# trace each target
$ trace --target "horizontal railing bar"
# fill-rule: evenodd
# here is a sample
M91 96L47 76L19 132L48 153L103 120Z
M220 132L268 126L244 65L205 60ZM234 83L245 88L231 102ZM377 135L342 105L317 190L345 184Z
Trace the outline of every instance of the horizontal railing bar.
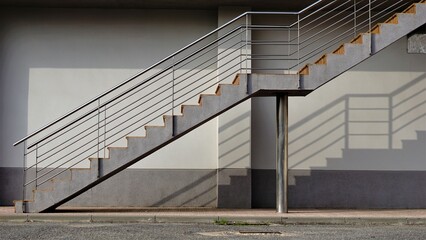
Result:
M97 116L97 114L90 116L90 114L86 116L89 117L85 120L70 128L64 132L63 131L62 135L58 135L41 144L39 142L39 144L38 148L42 148L44 146L60 137L65 134L71 131L85 123L92 119L92 118ZM29 152L31 152L35 151L35 149L34 149ZM101 112L103 112L102 110Z
M302 13L308 10L323 1L319 0L297 12L255 12L251 11L243 13L236 17L219 27L213 30L199 38L189 44L166 57L144 70L139 72L133 76L119 84L107 91L101 94L84 104L71 111L63 116L39 129L23 138L15 143L14 142L14 147L15 146L43 131L53 125L61 121L71 115L101 98L114 91L137 78L148 71L169 60L175 56L205 39L246 16L251 15L267 14L270 15L297 15Z
M285 29L281 31L297 31L297 29L295 28L291 28L290 25L249 25L246 27L250 30L267 29Z
M291 61L298 60L298 58L248 58L248 60L262 60L260 61L265 60L275 60L280 61L289 60Z
M124 95L145 84L149 81L155 77L172 68L173 64L159 72L155 74L146 80L121 93L117 96L111 99L99 106L99 107L103 107L119 98ZM206 48L209 47L210 44L214 44L215 43L211 43L206 46L196 51L184 58L175 63L175 64L179 64L184 61L188 59L194 55L200 52ZM60 128L54 132L33 144L29 147L27 148L30 148L45 140L51 136L61 131L67 127L67 126ZM226 37L234 31L240 30L239 29L243 26L239 26L232 31L225 34L221 37L214 41L215 42L219 41L224 38ZM76 120L67 125L69 125L73 124L78 121L85 117L84 115ZM97 107L90 111L88 112L92 113L98 110L98 107Z
M81 153L79 154L75 157L63 163L63 164L53 168L49 171L33 179L32 181L28 182L27 181L27 185L36 181L51 173L56 170L61 166L62 166L67 163L68 163L78 156L79 156L88 151L92 148L96 147L96 145L93 145L85 150ZM50 178L43 182L38 184L38 186L39 186L53 178L64 172L64 171L59 172L61 173L56 174ZM81 160L73 165L71 166L74 166L78 164L87 159L87 157L86 157ZM67 168L65 171L68 170ZM91 155L90 153L89 157ZM25 184L24 186L26 186Z
M74 144L87 137L91 134L95 133L98 129L95 129L74 141L64 147L63 147L51 154L44 158L40 160L35 164L29 167L30 168L35 166L38 164L42 163L52 157L66 149ZM45 166L48 167L57 162L58 161L55 161ZM50 152L50 151L38 156L41 157L45 155ZM92 127L88 128L85 131L89 130ZM56 147L62 146L62 145L63 144L59 145ZM74 150L75 151L79 149Z
M342 14L344 14L344 12L340 12L338 13L333 15L329 17L324 20L323 20L319 23L318 23L312 27L302 33L301 32L301 36L303 36L309 32L310 32L315 29L327 22L331 21L334 18L338 17ZM347 7L346 10L348 9L352 9L353 7L353 5L351 5ZM322 16L315 20L318 20L326 17L327 16ZM346 14L346 16L345 18L351 17L352 20L352 16ZM340 22L334 22L334 24L332 25L334 25ZM344 18L343 19L341 18L340 20L343 20ZM329 24L328 27L330 27ZM329 13L331 13L330 11Z
M345 22L341 25L338 26L340 27L334 28L330 31L325 34L320 36L319 38L323 38L331 33L336 31L336 30L341 28L346 25L350 24L352 21L350 18L349 20ZM307 44L300 48L298 49L301 50L302 50L310 46L317 41L313 41L313 42ZM347 31L346 31L342 34L348 33L346 32L351 31L356 27L352 25L351 26ZM329 43L326 43L322 45L321 44L320 48L315 48L317 49L313 51L315 51L319 49L323 46ZM355 26L358 27L359 25L359 24ZM336 37L343 35L341 34ZM305 43L306 43L306 41L302 42ZM295 52L291 53L294 54ZM333 40L328 40L331 41ZM308 53L309 54L312 52ZM368 21L367 19L366 21Z
M169 69L165 71L161 71L161 73L153 75L149 78L150 80L148 84L144 86L146 88L151 86L171 74L173 73L167 71L171 69ZM104 110L106 111L118 105L118 104L131 97L143 90L144 90L144 88L140 88L140 89L126 96L120 100L110 105L106 105L103 107L107 108ZM155 92L151 91L149 92L141 98L138 99L140 100L145 98L148 96L149 96ZM122 110L123 108L120 109L120 110L109 115L107 118L109 118L113 116ZM130 105L134 103L135 102L128 104ZM161 77L162 74L166 74L162 76ZM157 79L155 80L152 79Z
M170 112L171 109L168 109L168 110L158 114L158 115L154 117L146 122L142 124L138 127L129 132L127 132L110 143L111 144L113 144L120 140L123 136L127 136L143 127L147 124L158 118L162 116L168 112ZM117 134L116 132L116 134L109 137L106 140L110 139L115 136L119 133L127 129L128 128L120 130ZM167 104L160 108L158 109L161 109L168 105L170 105L170 103L167 103Z
M287 40L250 40L245 42L252 43L289 43L289 41ZM295 45L293 44L288 44L291 45Z
M98 100L99 99L114 91L147 72L153 69L163 63L192 46L224 28L229 25L246 15L246 13L244 13L226 23L220 27L208 33L196 40L172 54L164 58L158 62L144 70L138 73L121 83L109 90L99 95L88 102L75 109L56 120L50 123L29 135L18 141L13 145L15 146L30 138L44 130L66 118Z
M65 158L65 156L57 160L50 163L40 170L41 171L57 163L64 158ZM81 149L79 148L77 148L71 151L72 152L66 153L69 155L76 152L77 151ZM52 156L53 156L70 146L72 145L69 145L64 148L59 150L59 151L54 153ZM97 139L97 137L96 137L91 140L88 141L88 143L89 143ZM92 134L94 133L98 130L96 129L89 134ZM74 141L77 142L84 138L84 137ZM47 158L43 160L43 162L48 159L50 158ZM70 161L74 159L70 159L68 162ZM37 163L40 164L41 162L41 161ZM66 163L65 161L62 165ZM84 136L87 137L88 135ZM32 165L35 166L36 164ZM77 156L79 156L78 154ZM49 157L51 157L50 155Z
M390 121L382 120L364 120L366 121L362 120L351 120L353 121L348 121L348 123L387 123Z
M214 65L212 64L217 64L219 61L224 59L230 55L241 49L242 48L237 48L235 49L229 53L219 58L218 57L224 52L222 52L214 57L216 60L205 67L201 69L200 69L194 73L175 83L175 87L176 86L189 79L193 76L207 69L207 67ZM189 71L188 71L175 78L175 81L179 79L183 76L187 74L193 70ZM207 75L213 73L214 72L221 68L222 66L218 67L215 67L217 68L211 70ZM208 62L209 61L214 59L212 58L211 58L199 65L197 67ZM237 43L230 47L236 46L236 45L242 43L240 42ZM202 75L204 76L198 78L202 78L206 76L206 75Z
M303 36L304 36L309 32L317 27L322 24L329 20L330 18L326 20L321 22L320 24L317 24L313 27L312 27L301 34L300 35L299 37L295 37L290 40L290 42L292 42ZM357 17L361 16L367 12L368 11L361 11L365 8L369 6L367 5L366 5L362 7L357 9L355 12L356 13L363 12ZM334 12L333 11L329 11L320 17L311 22L313 22L326 16L330 13ZM301 30L304 26L305 27L311 23L307 24L302 27L301 26ZM331 18L335 17L337 15L333 15ZM346 9L349 9L353 6L351 6ZM373 2L377 1L378 0L374 0ZM374 9L373 7L372 11ZM349 14L348 16L350 16ZM349 22L348 20L347 22Z
M248 54L248 56L255 58L266 58L268 57L272 58L277 57L288 57L286 58L293 56L294 54L295 53L289 54L285 53L287 54L283 54L267 55L262 55Z
M297 43L292 44L286 43L282 42L284 43L276 42L264 43L248 42L248 45L266 45L264 46L270 45L274 45L289 46L297 46Z
M222 75L229 70L232 69L240 64L240 62L237 62L239 63L233 65L226 70L221 72L217 75L214 77L209 79L203 83L195 87L194 89L197 89L212 81L216 79ZM180 105L192 98L196 96L197 96L197 94L193 95L190 95L192 96L188 98L177 103L179 104L176 105ZM207 88L200 91L199 90L198 96L200 93L216 85L221 81L218 82L216 82L212 85ZM188 93L177 98L174 100L177 100L187 96L190 92L188 92ZM227 64L233 61L239 57L240 56L238 56L225 63ZM228 75L227 77L229 77Z
M65 134L74 129L80 126L80 125L85 123L97 115L90 116L90 114L85 117L89 117L86 120L80 123L75 126L74 126L63 133L64 134ZM40 148L41 148L52 141L53 141L58 138L62 136L63 135L59 135L42 144L37 147ZM26 155L30 154L36 151L36 148L33 148L33 149L27 152L26 152L25 156ZM33 147L37 145L38 144L31 144L32 147L28 147L27 149L31 149Z
M71 115L75 113L101 98L114 91L142 75L148 71L154 68L168 60L192 46L196 44L217 32L228 26L247 15L271 14L290 15L292 14L295 15L299 14L304 11L298 12L247 12L240 15L236 17L230 21L210 32L206 34L194 41L170 55L164 58L158 62L144 70L138 73L121 83L107 91L101 94L84 104L61 117L54 121L39 129L13 144L15 146L30 138L53 125L61 121ZM310 5L306 10L313 6L322 1L320 0L315 3Z
M160 114L158 117L153 118L142 124L138 127L132 131L128 133L124 134L123 135L118 137L117 140L111 142L110 144L112 144L120 140L121 140L121 138L143 127L151 122L161 116ZM117 135L119 134L117 133L123 132L123 131L128 129L129 128L125 128L120 130L113 135L109 136L105 141L110 139ZM138 120L140 121L145 119L150 116L151 116L157 112L151 112L151 113L147 115L140 119ZM167 102L167 103L157 109L162 109L170 105L170 102ZM163 111L165 112L163 114L168 112L172 109L167 109L167 111ZM110 132L111 130L107 131ZM126 123L128 121L127 119Z
M315 54L313 55L311 55L311 54L316 52L326 46L327 46L325 49L332 47L332 45L337 44L334 42L338 39L340 40L348 37L351 36L352 32L352 29L350 29L344 32L344 33L339 35L328 42L327 43L320 46L316 48L310 52L306 54L299 59L302 61L304 61L314 56ZM319 53L315 53L317 54ZM312 56L309 56L310 55ZM307 56L309 57L306 57Z
M217 51L220 46L226 43L227 43L232 40L235 40L235 37L239 35L241 35L241 33L237 33L237 35L233 36L225 41L220 43L216 48L213 48L209 50L205 53L197 57L189 62L186 63L180 66L179 67L178 69L182 68L190 63L194 60L200 59L199 58L204 56L209 52L215 50ZM241 40L238 40L236 43L230 46L226 49L223 49L223 51L217 54L210 58L208 59L210 60L214 58L216 58L225 51L232 48L241 43ZM202 65L202 64L197 65L199 66L193 67L196 68ZM178 77L174 78L176 79L183 75L185 74L183 74Z
M292 68L260 68L262 67L256 68L256 67L254 68L243 68L243 70L278 70L276 71L284 70L288 70Z
M59 150L53 154L38 162L40 163L45 162L43 161L53 156L77 142L92 134L98 130L96 129L91 132L90 132L76 140L67 146ZM132 111L141 106L147 102L153 99L154 98L151 98L141 103L129 110L125 112L119 116L109 121L107 124L109 124ZM167 88L156 95L161 94L172 88L171 87ZM136 102L144 98L141 98L128 105L128 106L132 105ZM97 123L87 128L89 129L97 126ZM54 162L47 166L48 167L57 162ZM163 100L169 97L170 97L170 95L165 98L163 98ZM240 50L238 49L237 49L232 52L231 53L231 54L237 50ZM148 109L152 108L154 105L148 108ZM104 127L105 126L100 126L100 128ZM34 165L30 167L34 167L36 165ZM114 116L117 112L113 114ZM109 118L112 116L110 115L108 118ZM43 154L43 155L44 156L46 153ZM228 56L227 54L225 57ZM219 58L217 61L220 60ZM164 84L162 87L165 86ZM239 43L240 42L236 43L239 44ZM42 156L41 154L40 157Z
M201 92L205 91L214 86L218 84L224 80L220 80L222 81L214 82L216 83L212 84L200 91ZM195 94L190 97L182 101L181 101L180 105L181 104L185 102L198 95L200 94ZM229 68L228 69L228 70L233 68L239 65L240 63L240 62L234 65ZM232 75L237 73L238 71L225 76L224 78L227 78ZM205 85L206 83L211 81L212 80L214 79L210 79L210 81L208 81L201 85L196 88L200 88L198 87ZM223 71L220 75L226 72L227 71Z
M113 120L114 121L120 117L121 117L145 103L151 100L152 100L152 98L147 100L133 108L122 114L118 117L110 121L110 124ZM172 89L172 86L169 87L157 94L157 96L161 94L166 92L168 90ZM160 100L160 102L163 100L168 98L172 96L173 95L167 95L167 96ZM229 54L219 59L217 59L216 62L228 56ZM147 110L155 106L155 104L151 106L145 109ZM181 81L175 84L175 86L180 83L184 81L184 80ZM213 70L213 72L216 71L220 68L220 67L218 68ZM180 90L175 92L175 94L180 92L182 89ZM213 73L211 72L206 75L203 76L203 77ZM231 54L237 50L240 50L238 49L237 49L230 53ZM170 84L171 84L171 82L167 83ZM135 102L138 101L137 99ZM131 117L132 118L136 116ZM162 85L165 86L167 85ZM201 69L200 71L202 71ZM189 84L188 86L190 86ZM115 129L114 127L113 129Z
M342 18L330 25L329 25L323 29L317 32L303 41L300 42L301 45L312 39L317 36L331 28L342 22L348 18L352 17L350 16L352 15L346 15L346 16ZM349 21L346 21L345 24L342 24L335 28L330 32L334 32L335 30L340 28L344 26L350 22L352 22L352 19L349 19ZM331 18L326 21L328 21L333 18L339 15L336 15Z
M241 56L237 56L233 58L232 58L223 64L222 65L221 67L224 66L225 66L235 60L239 58ZM176 93L178 93L190 86L192 85L188 85L184 87L175 92ZM213 78L209 79L210 80L214 79L222 74L224 72L220 73ZM184 95L182 96L178 96L180 97L175 98L175 101L181 98L182 97L186 96ZM214 72L221 68L220 67L218 69L213 70L213 72ZM237 65L241 63L239 61ZM230 68L234 67L236 66L233 66ZM206 76L210 74L210 73L206 75ZM195 89L197 88L199 87L195 87Z
M299 20L299 23L304 21L304 20L308 18L314 14L318 13L319 12L325 8L331 5L337 1L338 0L334 0L320 8L304 17ZM312 22L314 21L311 21L310 23L300 26L300 30L301 29L305 26L306 26ZM293 26L295 26L294 24Z

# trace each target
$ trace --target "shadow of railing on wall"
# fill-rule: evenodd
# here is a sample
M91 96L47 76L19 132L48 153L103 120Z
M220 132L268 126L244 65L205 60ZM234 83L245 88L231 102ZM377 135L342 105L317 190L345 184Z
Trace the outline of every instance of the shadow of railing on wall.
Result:
M426 129L408 129L413 124L426 117L426 90L422 84L426 79L426 74L422 74L413 80L403 85L389 94L348 94L340 97L309 115L289 128L290 139L289 144L289 156L292 161L290 168L296 168L305 162L322 157L334 157L341 154L341 149L400 149L402 145L401 140L408 138L405 130L413 132Z

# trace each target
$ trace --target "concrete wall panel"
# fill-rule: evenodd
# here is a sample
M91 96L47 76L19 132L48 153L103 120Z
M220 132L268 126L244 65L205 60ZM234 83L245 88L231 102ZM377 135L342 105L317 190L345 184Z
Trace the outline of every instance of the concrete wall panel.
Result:
M134 73L151 65L216 27L217 23L216 11L160 10L44 9L4 9L1 13L0 25L1 69L1 96L0 111L2 116L0 120L1 141L0 150L0 166L9 167L22 166L22 149L11 147L14 142L58 117L133 75ZM216 164L216 128L214 122L194 135L204 140L196 142L202 145L197 149L210 149L194 168L210 168ZM172 150L165 156L160 154L162 158L174 158L173 168L191 158L192 154L187 155L188 151L182 151L177 155ZM150 164L150 167L160 168L166 165L162 164ZM192 164L187 164L182 168L191 168Z

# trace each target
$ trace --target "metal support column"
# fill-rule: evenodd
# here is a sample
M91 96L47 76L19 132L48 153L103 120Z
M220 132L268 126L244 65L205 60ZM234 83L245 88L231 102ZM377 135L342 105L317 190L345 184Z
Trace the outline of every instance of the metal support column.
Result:
M276 201L276 208L278 213L288 213L288 95L277 95L276 112L276 132L277 130L276 139Z

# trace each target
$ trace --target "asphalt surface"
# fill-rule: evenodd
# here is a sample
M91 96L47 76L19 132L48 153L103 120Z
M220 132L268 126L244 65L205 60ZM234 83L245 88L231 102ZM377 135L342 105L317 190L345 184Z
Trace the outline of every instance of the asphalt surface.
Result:
M0 224L0 239L59 239L63 240L70 239L98 239L102 240L125 239L227 239L322 239L417 239L422 240L426 239L426 226L422 225L379 225L365 226L333 225L234 225L200 224L194 223L188 224L166 223L133 223L129 224L119 223L31 223L16 223L4 222Z

